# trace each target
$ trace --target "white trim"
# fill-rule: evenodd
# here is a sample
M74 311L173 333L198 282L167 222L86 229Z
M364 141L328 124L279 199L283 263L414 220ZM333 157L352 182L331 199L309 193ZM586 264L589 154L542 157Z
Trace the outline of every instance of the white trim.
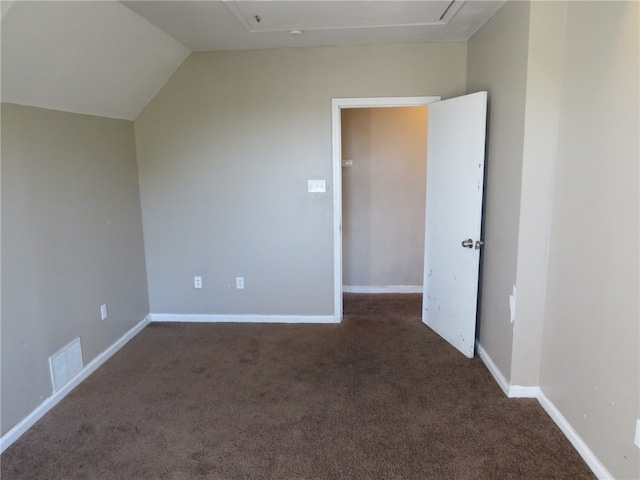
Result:
M477 346L477 351L478 355L483 361L485 365L496 381L504 393L509 397L509 383L506 378L499 369L493 361L486 351L478 341Z
M338 99L332 99L332 141L333 185L333 215L334 223L333 227L334 247L334 317L337 322L341 322L343 311L342 284L342 161L341 110L343 103ZM336 167L339 163L340 167Z
M415 107L426 106L431 103L437 102L441 100L441 96L418 96L414 97L375 97L353 98L336 98L332 99L332 104L340 107L338 108L366 108L389 107Z
M540 391L539 387L535 386L526 386L510 385L508 391L508 398L537 398Z
M341 108L348 108L406 107L417 107L424 106L441 100L441 96L421 96L417 97L384 97L362 98L332 98L332 144L333 166L333 186L334 250L334 323L340 323L342 316L343 310L342 295L342 172Z
M213 314L180 314L152 313L150 316L150 322L181 322L204 323L286 323L290 324L311 323L319 324L334 323L340 323L333 315L299 316L297 315L243 315L231 314L227 315Z
M509 381L506 378L479 342L477 342L476 345L478 355L483 361L485 365L496 381L507 397L512 398L537 398L540 390L538 386L526 386L510 385Z
M342 287L343 293L355 293L378 294L388 294L392 293L405 294L423 293L423 286L419 285L413 286L408 285L406 286L351 286L345 286Z
M599 480L604 480L613 479L613 476L586 444L562 414L541 389L538 389L537 399L542 407L561 430L577 451Z
M505 394L510 398L536 398L541 406L563 433L599 480L608 480L614 478L602 463L586 444L574 429L569 422L545 394L539 386L511 386L481 344L477 342L477 350L478 354L485 364L487 368Z
M0 439L0 453L3 452L21 436L77 386L103 364L146 326L149 322L149 316L148 316L127 332L113 344L97 356L63 387L49 397L25 418L6 433Z

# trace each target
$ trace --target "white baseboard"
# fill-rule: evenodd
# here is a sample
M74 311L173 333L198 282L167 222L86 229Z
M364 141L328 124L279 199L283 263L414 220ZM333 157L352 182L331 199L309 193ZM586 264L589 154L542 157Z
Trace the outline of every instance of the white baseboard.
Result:
M228 315L212 314L170 314L152 313L150 316L150 322L183 322L206 323L314 323L318 324L335 323L340 323L335 316L331 315L297 316L299 315L242 315L232 314Z
M505 394L510 398L536 398L542 407L567 438L599 480L608 480L614 478L581 438L562 414L548 398L539 386L524 386L510 385L506 378L498 368L482 346L478 342L477 347L478 354Z
M505 395L509 396L509 389L510 385L506 378L499 369L485 350L479 342L476 345L478 355L483 361L485 365L496 381L505 394Z
M536 398L542 407L561 430L587 464L599 480L607 480L615 478L605 467L573 428L568 421L548 398L541 389L538 389L538 394Z
M345 293L355 293L378 294L394 293L397 294L408 294L423 293L423 285L414 286L350 286L345 285L341 290Z
M25 418L0 438L0 453L3 452L76 387L119 350L145 327L149 322L149 316L148 316L127 332L113 344L97 356L63 387L48 398Z
M537 398L540 390L538 386L527 386L509 385L507 396L510 398Z
M481 344L477 343L476 346L478 354L485 364L485 365L507 397L512 398L537 398L539 387L535 386L525 386L511 385L491 358Z

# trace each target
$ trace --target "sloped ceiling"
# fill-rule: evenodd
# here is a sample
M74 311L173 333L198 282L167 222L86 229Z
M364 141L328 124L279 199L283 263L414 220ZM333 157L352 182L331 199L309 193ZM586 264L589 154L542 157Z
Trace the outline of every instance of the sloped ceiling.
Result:
M231 50L383 43L465 41L499 10L505 1L459 0L356 0L299 0L121 1L56 1L2 0L1 43L1 101L5 102L108 117L134 120L192 51ZM291 35L290 30L300 30L299 35Z
M35 2L19 0L12 3L2 16L1 33L1 100L5 102L107 117L133 120L160 89L175 70L192 51L116 1Z

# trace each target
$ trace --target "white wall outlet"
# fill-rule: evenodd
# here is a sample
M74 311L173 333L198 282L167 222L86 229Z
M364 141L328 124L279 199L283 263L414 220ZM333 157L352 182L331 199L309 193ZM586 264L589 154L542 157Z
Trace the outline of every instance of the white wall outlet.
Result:
M236 288L239 289L244 289L244 277L236 277Z
M194 276L194 288L197 289L201 289L202 287L202 277L200 276Z
M101 320L105 320L107 317L107 308L106 304L102 304L100 308L101 318Z
M311 193L325 193L326 191L326 180L308 180L308 192Z
M635 444L639 449L640 447L640 419L637 419L636 427L635 432Z

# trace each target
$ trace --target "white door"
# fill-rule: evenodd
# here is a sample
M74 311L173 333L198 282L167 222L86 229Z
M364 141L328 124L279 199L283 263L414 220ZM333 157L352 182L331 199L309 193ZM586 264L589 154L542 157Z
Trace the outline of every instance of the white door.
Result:
M429 105L428 130L424 284L422 321L469 358L474 356L479 266L485 144L487 92L480 92L443 101Z

